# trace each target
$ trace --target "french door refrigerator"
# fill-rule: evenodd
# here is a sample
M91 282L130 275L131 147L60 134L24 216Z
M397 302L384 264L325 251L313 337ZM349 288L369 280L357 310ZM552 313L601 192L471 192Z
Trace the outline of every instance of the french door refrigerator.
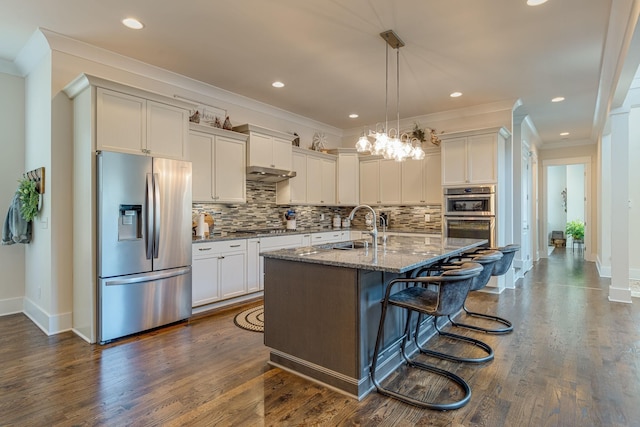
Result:
M191 243L192 239L191 194L192 175L190 162L111 152L98 152L97 157L97 186L98 190L97 227L98 339L100 343L188 318L191 314Z

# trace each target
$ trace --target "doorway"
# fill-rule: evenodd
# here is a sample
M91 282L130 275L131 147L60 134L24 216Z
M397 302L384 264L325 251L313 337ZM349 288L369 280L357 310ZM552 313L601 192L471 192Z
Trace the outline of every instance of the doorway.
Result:
M544 197L544 206L543 210L544 218L542 222L543 232L540 236L541 241L540 248L548 248L548 251L541 251L541 256L548 256L554 248L555 243L553 237L557 237L556 232L562 232L565 240L566 250L579 252L582 257L589 258L587 254L590 247L591 235L590 226L590 206L591 158L575 158L573 159L563 159L547 160L543 161L544 169L543 185ZM567 222L578 221L585 225L584 237L581 241L574 241L566 235Z

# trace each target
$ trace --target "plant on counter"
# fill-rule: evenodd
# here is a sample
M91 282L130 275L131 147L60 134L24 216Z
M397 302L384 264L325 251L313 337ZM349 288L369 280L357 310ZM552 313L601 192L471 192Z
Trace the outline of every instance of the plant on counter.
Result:
M573 240L577 240L581 241L584 239L584 235L585 225L582 221L578 220L574 220L567 223L566 226L566 236L572 236Z
M26 178L24 178L19 181L20 184L18 190L20 201L21 202L20 211L21 215L25 221L32 221L37 216L39 209L39 200L40 196L38 191L36 182Z

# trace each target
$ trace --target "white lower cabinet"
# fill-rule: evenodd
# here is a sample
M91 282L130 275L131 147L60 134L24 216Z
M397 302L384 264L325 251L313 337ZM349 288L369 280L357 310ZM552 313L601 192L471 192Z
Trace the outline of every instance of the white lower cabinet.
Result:
M336 231L327 232L311 233L311 245L315 245L327 243L341 242L344 241L349 240L349 231L335 230Z
M260 238L247 239L247 292L250 293L257 292L263 289L263 283L261 275L261 270L260 266L261 258L259 255L260 251Z
M192 269L192 306L195 307L246 294L247 290L247 241L242 239L219 242L211 242L192 245L193 264Z

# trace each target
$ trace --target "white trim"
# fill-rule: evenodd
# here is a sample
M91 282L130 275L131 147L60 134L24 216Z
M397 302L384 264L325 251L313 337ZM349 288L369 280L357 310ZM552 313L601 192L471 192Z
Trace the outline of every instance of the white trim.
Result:
M587 225L587 230L584 241L584 258L591 261L595 259L592 242L594 229L591 212L592 208L592 173L591 168L592 160L591 156L585 156L583 157L567 158L551 159L543 160L542 164L543 174L543 179L541 191L539 193L542 201L540 226L542 231L539 235L539 239L544 238L544 244L546 245L548 241L547 216L547 201L548 166L560 166L580 164L584 164L586 177L585 178L586 183L584 191L587 199L585 209L585 221Z
M162 94L168 97L180 96L210 102L214 104L227 103L276 118L284 120L334 135L340 138L344 136L342 130L329 125L226 90L134 59L65 36L46 29L40 29L42 33L48 42L50 49L127 71L145 78L158 81L180 90L180 93ZM209 97L215 101L210 101Z
M0 300L0 316L10 315L23 312L23 297L17 297L15 298L11 298Z
M609 288L609 293L608 300L611 302L632 303L631 296L631 291L629 287L625 288L615 288L611 285Z
M46 334L49 336L63 332L68 331L72 329L72 312L63 313L52 316L28 298L24 297L24 314Z

